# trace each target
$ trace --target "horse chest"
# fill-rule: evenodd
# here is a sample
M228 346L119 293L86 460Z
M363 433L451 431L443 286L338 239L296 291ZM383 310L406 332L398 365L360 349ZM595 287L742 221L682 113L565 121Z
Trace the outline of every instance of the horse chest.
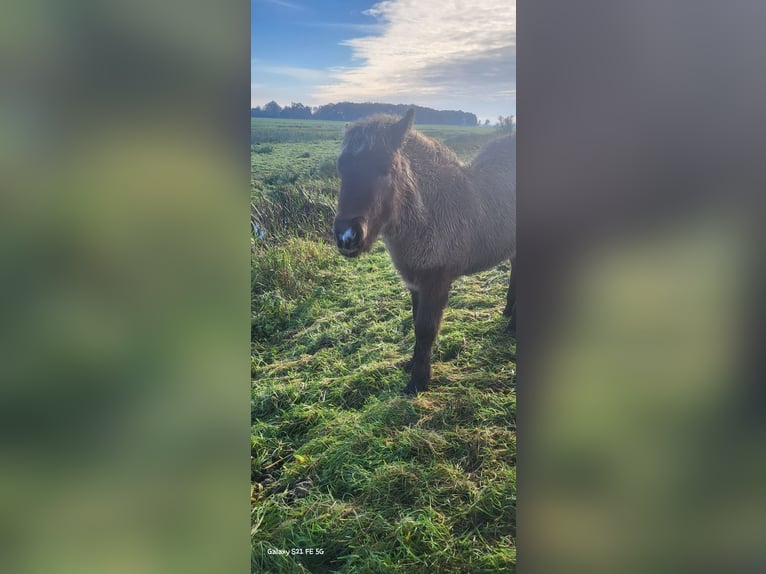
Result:
M427 243L419 242L415 239L404 242L383 238L395 268L408 289L418 292L423 284L430 282L435 274L439 276L450 275L451 264L442 260Z
M410 289L415 289L417 272L422 260L422 255L419 251L418 246L408 241L399 241L388 238L384 238L384 242L395 267L404 281Z

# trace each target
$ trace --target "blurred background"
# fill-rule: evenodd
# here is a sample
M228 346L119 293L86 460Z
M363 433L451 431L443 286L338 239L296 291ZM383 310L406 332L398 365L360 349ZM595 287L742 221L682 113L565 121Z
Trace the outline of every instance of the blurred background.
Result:
M766 133L766 45L760 24L766 19L766 5L756 2L717 3L706 1L585 2L568 5L546 1L518 2L518 167L519 208L518 357L518 563L520 572L630 573L635 572L766 572L766 404L763 381L764 208Z
M12 2L4 3L0 29L0 375L0 572L245 572L249 564L249 405L249 197L249 5L243 2L223 6L209 2Z
M248 569L248 372L249 6L206 3L12 1L4 5L0 28L0 361L0 572L228 572ZM766 570L766 398L763 385L764 243L766 48L762 29L766 8L760 1L596 2L562 3L518 1L518 20L519 295L518 338L518 562L521 572L757 572Z

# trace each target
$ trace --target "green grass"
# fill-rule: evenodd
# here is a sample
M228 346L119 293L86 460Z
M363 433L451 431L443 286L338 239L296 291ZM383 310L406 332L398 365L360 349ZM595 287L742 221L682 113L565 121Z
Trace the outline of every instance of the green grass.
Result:
M455 282L435 349L431 390L413 399L400 395L409 378L402 367L413 351L414 335L408 295L380 241L369 255L351 260L340 257L332 246L321 240L322 231L298 227L286 228L280 241L258 240L252 259L252 395L251 400L252 572L283 572L509 572L515 569L515 347L504 331L503 306L508 273L508 264ZM289 184L330 188L335 180L313 174L310 166ZM274 152L259 156L276 158L282 146L297 143L272 141ZM277 555L270 552L303 548L304 554ZM317 224L329 215L316 216Z

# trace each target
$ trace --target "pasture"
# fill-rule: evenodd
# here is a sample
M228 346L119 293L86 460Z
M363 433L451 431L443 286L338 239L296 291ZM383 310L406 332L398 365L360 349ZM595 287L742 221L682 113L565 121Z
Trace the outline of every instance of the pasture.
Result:
M509 264L455 282L434 351L432 389L412 399L400 395L409 377L402 367L415 341L408 291L399 279L381 242L368 255L349 260L339 256L330 235L339 185L335 165L344 131L344 122L253 119L251 134L251 204L255 231L252 258L251 535L253 572L386 572L507 572L515 570L515 344L504 332L506 321L502 316ZM468 161L485 142L496 135L493 129L416 125L417 129L442 141Z

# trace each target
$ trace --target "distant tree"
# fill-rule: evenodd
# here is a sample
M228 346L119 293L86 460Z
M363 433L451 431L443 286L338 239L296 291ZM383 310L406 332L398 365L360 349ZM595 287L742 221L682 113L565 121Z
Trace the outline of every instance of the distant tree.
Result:
M498 116L498 125L501 129L510 131L513 129L514 121L513 123L514 117L512 114L506 117L502 116Z
M264 106L251 108L251 117L330 120L351 122L376 113L390 114L402 116L411 108L415 109L416 122L420 124L452 125L473 126L482 125L475 114L463 111L447 110L440 110L408 104L390 104L366 102L362 103L342 102L310 107L294 102L283 108L275 101L271 101ZM486 120L483 125L488 125L490 121Z
M297 103L293 102L289 107L286 107L281 110L280 117L292 119L311 119L311 109L301 103Z
M263 109L265 117L279 117L280 113L282 109L280 105L276 102L272 100L265 105Z

